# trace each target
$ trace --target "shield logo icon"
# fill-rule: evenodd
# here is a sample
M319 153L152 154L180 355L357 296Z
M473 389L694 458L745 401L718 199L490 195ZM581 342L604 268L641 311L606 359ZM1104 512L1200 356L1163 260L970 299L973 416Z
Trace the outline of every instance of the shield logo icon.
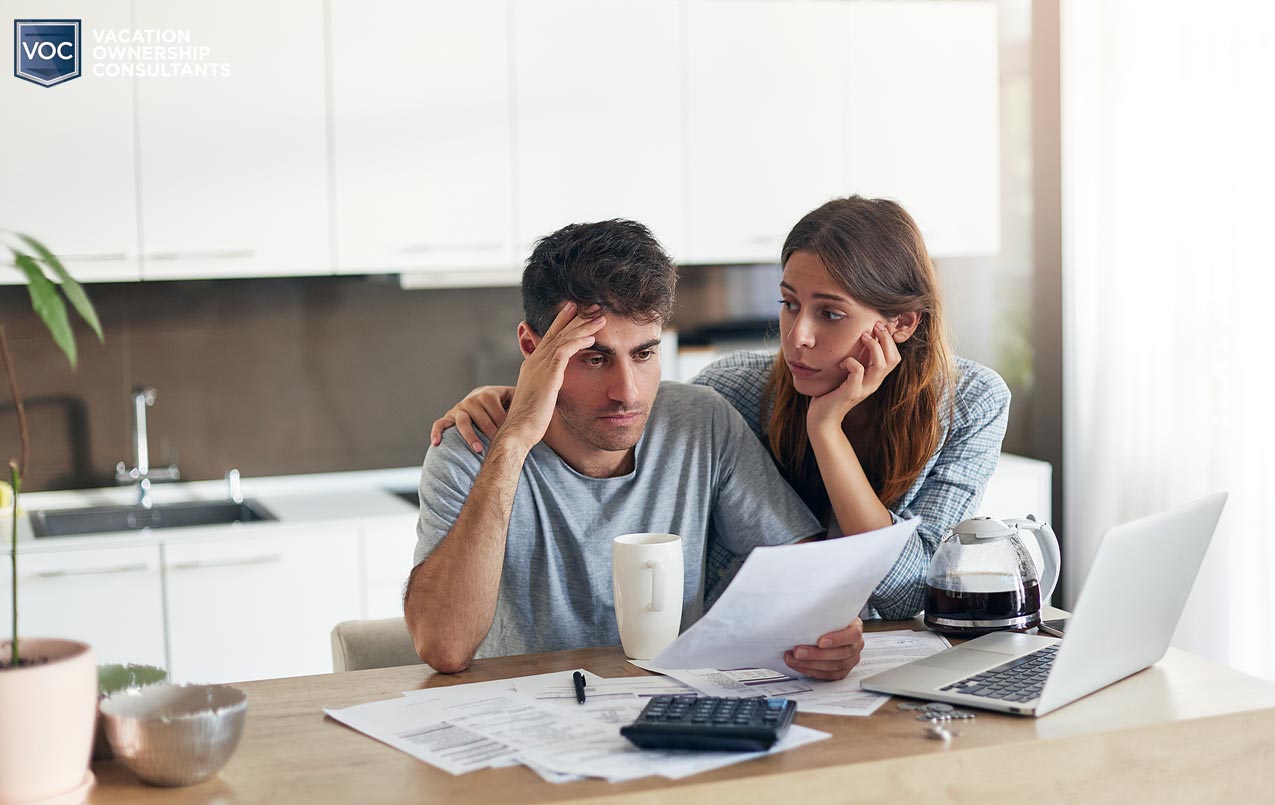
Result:
M80 76L81 20L14 20L14 76L48 88Z

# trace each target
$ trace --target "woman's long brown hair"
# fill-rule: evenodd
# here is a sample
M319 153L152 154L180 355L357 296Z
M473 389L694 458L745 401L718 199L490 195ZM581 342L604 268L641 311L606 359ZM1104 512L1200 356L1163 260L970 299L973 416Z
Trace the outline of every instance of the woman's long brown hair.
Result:
M944 437L939 408L946 402L953 375L952 357L943 317L937 278L921 233L912 217L895 201L854 196L831 201L804 216L789 233L781 253L784 266L796 251L817 255L834 281L853 299L890 317L911 311L921 315L913 336L898 346L902 361L867 401L876 430L854 447L875 492L886 507L895 504L911 487ZM831 507L807 436L806 417L810 398L797 392L781 348L767 383L761 408L771 450L784 476L819 517L827 518Z

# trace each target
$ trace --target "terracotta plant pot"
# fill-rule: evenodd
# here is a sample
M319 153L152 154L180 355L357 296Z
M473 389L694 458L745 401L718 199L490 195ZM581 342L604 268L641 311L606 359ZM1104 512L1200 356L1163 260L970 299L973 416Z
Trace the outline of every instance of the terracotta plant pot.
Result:
M24 637L18 644L23 658L48 660L39 664L0 670L0 803L37 801L54 797L72 798L78 789L86 793L92 779L89 766L97 706L97 675L92 649L86 644L69 640ZM9 647L7 641L1 645L7 662Z

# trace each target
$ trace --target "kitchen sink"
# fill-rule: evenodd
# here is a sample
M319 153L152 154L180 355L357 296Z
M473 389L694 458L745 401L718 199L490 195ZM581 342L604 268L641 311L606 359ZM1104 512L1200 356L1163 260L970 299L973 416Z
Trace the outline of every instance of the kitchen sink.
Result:
M410 490L386 490L388 491L413 505L419 507L420 503L419 492L415 489Z
M149 509L134 505L40 510L32 513L31 520L35 537L54 537L109 532L126 532L154 528L192 527L275 520L275 516L258 502L250 500L240 502L226 501L197 501L154 506Z

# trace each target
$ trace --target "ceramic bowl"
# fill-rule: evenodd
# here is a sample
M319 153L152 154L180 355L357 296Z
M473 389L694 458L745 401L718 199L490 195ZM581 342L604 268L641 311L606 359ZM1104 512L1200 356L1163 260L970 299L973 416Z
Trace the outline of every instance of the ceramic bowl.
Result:
M101 702L100 710L107 737L116 757L145 782L163 786L178 786L196 783L213 776L226 764L238 745L246 719L247 697L243 691L229 685L178 685L160 684L113 694Z

